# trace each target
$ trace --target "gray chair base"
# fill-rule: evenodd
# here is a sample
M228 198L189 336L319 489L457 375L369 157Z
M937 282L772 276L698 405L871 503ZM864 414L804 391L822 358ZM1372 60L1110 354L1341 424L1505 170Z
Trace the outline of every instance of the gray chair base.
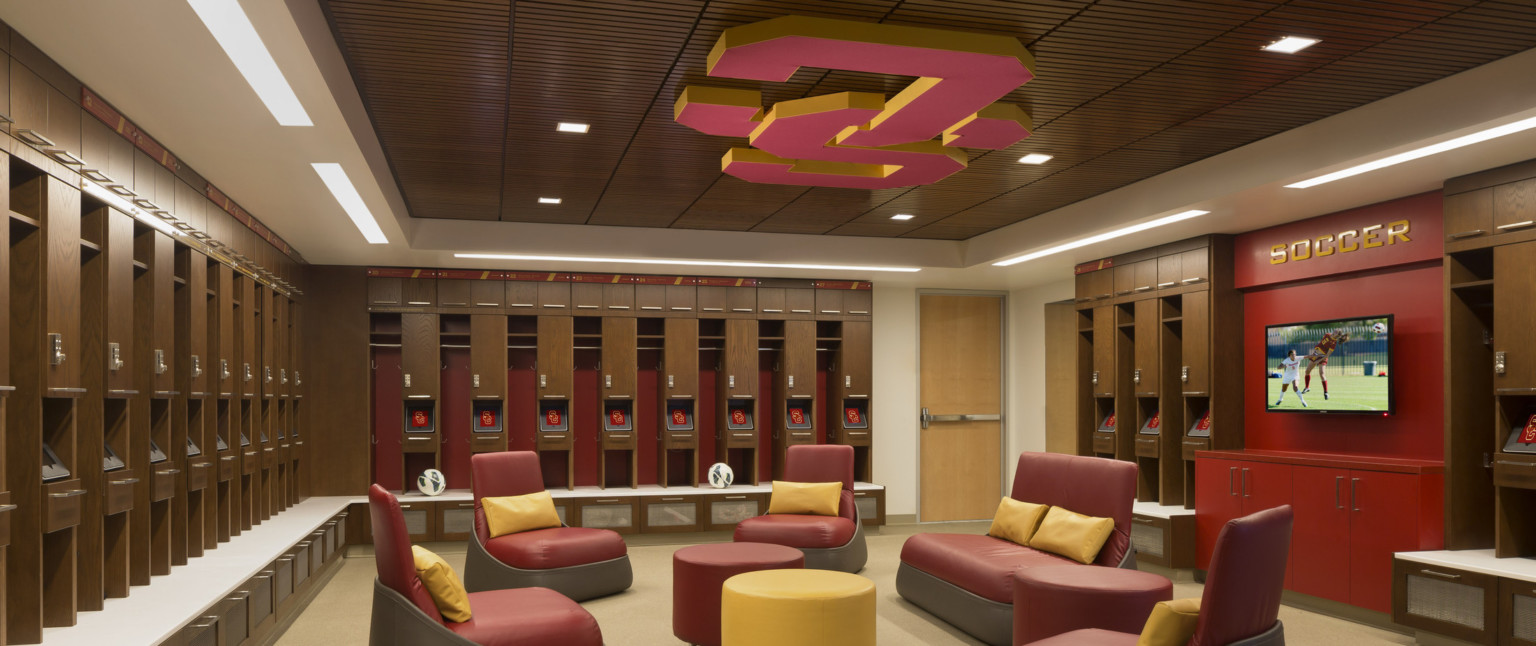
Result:
M979 596L902 562L899 567L896 580L897 591L903 598L985 643L995 646L1012 646L1013 605L1000 603Z
M1285 646L1285 641L1283 627L1283 623L1277 620L1274 626L1265 632L1255 636L1232 643L1230 646Z
M854 520L856 530L854 535L846 545L833 548L799 548L805 556L805 568L857 573L863 569L867 562L867 548L860 518L855 509Z
M432 619L404 597L375 579L369 638L369 646L474 646L474 642L465 639Z
M634 580L628 555L610 560L576 566L538 570L519 569L501 562L487 552L476 533L472 532L468 544L464 577L464 584L468 592L535 587L549 588L577 602L618 593L628 589Z

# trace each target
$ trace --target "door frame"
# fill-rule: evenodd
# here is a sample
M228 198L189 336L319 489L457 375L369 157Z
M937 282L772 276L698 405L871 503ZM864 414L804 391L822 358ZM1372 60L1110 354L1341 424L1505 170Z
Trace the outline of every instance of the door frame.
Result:
M999 345L1002 356L999 384L999 425L1000 457L997 467L1000 478L999 497L1007 495L1009 478L1006 469L1009 452L1008 378L1009 368L1009 292L998 290L917 289L914 313L915 330L918 336L915 361L917 371L915 382L917 391L912 412L914 419L920 418L922 406L922 346L922 306L921 299L925 295L973 296L998 298L1000 303L1000 334ZM923 521L922 481L922 428L919 420L914 437L917 483L914 493L917 523L933 524L980 521Z

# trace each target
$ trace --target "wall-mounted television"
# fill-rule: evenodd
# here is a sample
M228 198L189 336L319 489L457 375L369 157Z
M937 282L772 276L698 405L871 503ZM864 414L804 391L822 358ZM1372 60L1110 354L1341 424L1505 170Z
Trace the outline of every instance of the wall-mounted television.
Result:
M1394 409L1392 378L1393 372L1391 346L1394 330L1392 314L1341 319L1269 325L1265 331L1266 383L1266 407L1269 412L1345 414L1391 414Z

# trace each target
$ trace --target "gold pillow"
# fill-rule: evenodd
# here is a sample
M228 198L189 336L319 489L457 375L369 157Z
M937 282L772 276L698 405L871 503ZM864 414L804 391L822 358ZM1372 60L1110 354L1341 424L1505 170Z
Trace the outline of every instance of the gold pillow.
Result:
M838 516L842 487L841 482L818 483L804 483L773 481L768 514L799 514L833 516Z
M561 526L561 522L550 494L547 490L519 496L495 497L481 498L490 537L494 538L500 536L529 530Z
M465 622L471 618L471 610L465 587L450 566L438 555L420 546L413 545L412 550L416 571L444 618L454 622Z
M1027 545L1050 506L1023 502L1009 497L1003 497L998 507L988 534L1020 545Z
M1137 641L1137 646L1186 646L1197 628L1201 599L1197 598L1187 598L1156 603Z
M1075 513L1060 507L1051 507L1027 546L1063 556L1084 564L1092 563L1114 528L1114 519L1091 517Z

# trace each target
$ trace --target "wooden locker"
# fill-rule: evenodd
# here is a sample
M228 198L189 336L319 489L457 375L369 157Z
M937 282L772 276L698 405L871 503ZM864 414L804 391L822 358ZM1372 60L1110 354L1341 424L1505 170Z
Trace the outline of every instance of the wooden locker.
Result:
M177 299L178 336L183 342L177 345L178 354L177 375L184 377L185 393L190 397L203 397L210 393L210 356L208 352L209 329L207 259L204 254L186 247L179 247L177 251L178 272L186 282L181 289L186 297Z
M537 397L542 399L553 398L570 400L573 393L572 381L573 359L573 319L568 316L539 316L537 323L537 378L536 389Z
M724 347L720 354L720 364L716 374L716 461L730 463L740 482L756 484L760 481L757 454L762 423L762 408L758 403L758 321L750 319L730 319L725 322ZM734 449L744 451L744 456L739 460L732 460L729 452ZM731 428L732 421L747 422L735 428ZM743 408L732 410L732 404Z
M441 367L440 352L441 347L438 315L425 313L405 313L401 315L402 327L401 355L402 361L403 394L408 399L427 399L434 400L439 397L440 371Z
M872 346L871 323L866 321L849 321L842 324L842 333L836 366L836 381L840 382L842 397L867 398L872 394Z
M1182 253L1180 262L1181 266L1181 272L1183 277L1180 281L1180 285L1198 284L1210 281L1210 258L1209 249L1204 247L1187 251Z
M432 307L438 303L437 294L437 280L433 278L404 278L402 284L402 297L406 307Z
M665 286L666 302L666 310L669 316L692 316L696 310L697 302L697 287L690 284Z
M730 316L744 318L755 318L757 313L756 288L752 287L725 287L727 312Z
M872 290L850 290L844 293L844 311L845 319L868 319L872 314Z
M785 304L785 289L780 287L761 287L756 289L760 318L773 320L787 318L787 312Z
M755 398L758 392L758 327L756 321L748 320L733 320L727 322L725 328L725 346L721 356L722 362L718 377L720 384L719 390L728 397L739 398Z
M80 361L77 356L80 343L80 192L55 178L39 174L11 186L11 210L38 221L39 226L21 239L13 239L13 264L35 264L32 268L41 279L39 305L44 331L42 352L47 360L43 361L44 387L51 394L66 396L79 390Z
M635 291L634 310L638 316L646 316L650 317L663 316L667 312L668 298L668 291L671 286L659 284L638 284L633 287Z
M1210 292L1199 291L1187 293L1182 296L1182 324L1183 364L1180 373L1182 391L1186 394L1208 395L1211 389L1210 380L1210 345L1211 339Z
M471 280L470 302L473 308L480 310L492 309L499 310L505 306L505 285L504 281L493 279Z
M815 289L816 318L832 320L840 319L844 313L845 290L832 289Z
M399 307L403 305L403 279L392 277L369 277L367 283L369 307L382 306L380 307Z
M474 399L504 399L507 394L506 382L508 366L507 341L507 318L499 314L478 314L470 316L471 330L471 392Z
M1093 367L1089 386L1095 396L1114 396L1116 379L1114 339L1116 335L1115 318L1115 307L1110 305L1103 305L1093 309Z
M815 298L815 290L810 288L784 288L784 306L786 318L795 319L809 319L814 318Z
M598 485L605 488L609 482L606 451L622 451L628 453L628 482L631 487L638 486L638 426L633 419L637 409L636 400L637 360L637 319L630 317L605 317L602 322L601 365L599 387L598 417L600 433L600 451L598 465Z
M536 283L536 298L538 309L541 314L552 316L566 314L571 310L572 296L571 288L572 284L568 282L548 281Z
M603 398L633 400L636 395L637 361L637 320L630 317L606 317L602 320L601 379L600 387Z
M659 377L660 383L658 389L665 397L677 399L697 399L698 392L699 325L697 319L669 318L664 324L663 360Z
M472 284L479 281L460 279L439 279L436 281L438 305L443 308L464 309L471 307L472 300Z
M1536 339L1529 332L1536 329L1536 241L1494 247L1494 275L1496 279L1494 287L1494 393L1507 394L1529 394L1536 391Z
M259 382L258 375L260 359L258 353L259 316L255 280L248 276L238 275L235 280L240 306L237 310L239 333L239 372L237 376L240 386L240 393L246 397L257 397L259 390Z
M696 296L699 315L703 317L716 318L724 317L728 309L727 287L717 286L697 286L696 291Z
M99 281L82 306L90 312L88 318L99 321L100 363L85 366L86 370L99 371L106 375L102 383L107 396L127 396L134 386L133 373L135 369L132 339L134 248L134 221L130 216L104 206L83 217L83 236L101 245L84 264L96 275L86 277L85 284Z
M1155 396L1159 391L1159 377L1160 371L1159 352L1160 348L1159 335L1161 324L1159 308L1160 302L1155 298L1148 298L1136 302L1134 308L1135 339L1134 352L1135 360L1132 379L1134 391L1137 396Z
M603 294L605 285L594 282L574 282L569 284L570 304L575 313L580 315L597 316L603 308Z
M785 321L784 343L779 355L774 377L771 411L774 453L773 468L775 478L782 478L785 455L789 446L815 444L817 439L816 423L819 403L815 399L817 387L816 344L816 321Z
M505 305L509 312L515 314L536 310L538 301L538 283L522 281L505 281L504 297Z
M603 285L602 297L604 316L610 316L632 314L635 308L635 285L631 283L612 283Z

